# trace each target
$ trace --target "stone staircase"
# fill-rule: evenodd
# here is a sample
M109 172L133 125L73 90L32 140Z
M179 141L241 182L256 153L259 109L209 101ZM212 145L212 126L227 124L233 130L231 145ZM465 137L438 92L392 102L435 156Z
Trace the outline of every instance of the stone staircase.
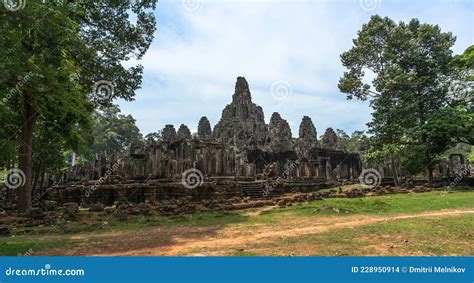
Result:
M263 198L267 198L264 194L264 183L262 182L239 182L239 184L242 188L243 194L246 197L255 198L253 199Z

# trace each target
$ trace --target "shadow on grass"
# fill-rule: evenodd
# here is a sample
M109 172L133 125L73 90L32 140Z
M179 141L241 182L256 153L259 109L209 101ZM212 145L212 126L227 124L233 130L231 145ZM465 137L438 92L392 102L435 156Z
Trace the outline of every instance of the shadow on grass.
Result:
M74 221L66 222L62 225L29 227L14 229L12 235L8 237L0 237L0 255L10 255L27 254L36 255L40 254L55 255L81 255L101 253L117 253L153 247L158 248L166 246L172 246L178 236L190 240L215 236L218 230L222 229L228 225L240 223L247 221L249 217L242 215L237 212L211 212L165 217L156 215L138 216L133 216L125 220L119 220L102 213L95 214L87 212Z

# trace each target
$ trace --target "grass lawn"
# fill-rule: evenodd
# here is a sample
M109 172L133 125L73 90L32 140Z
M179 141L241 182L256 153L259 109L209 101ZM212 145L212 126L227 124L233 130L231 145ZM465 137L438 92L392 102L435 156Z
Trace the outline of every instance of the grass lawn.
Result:
M272 210L267 212L269 214L277 213L275 214L287 213L295 215L310 215L315 213L315 209L326 205L338 208L341 213L352 214L385 214L408 213L414 213L426 211L431 211L443 209L462 208L474 208L474 191L459 191L447 192L435 191L433 192L402 194L393 194L375 197L355 198L328 198L321 201L315 201L308 204L276 210ZM323 210L319 213L335 214L335 210Z
M383 255L387 256L404 255L424 256L429 255L474 255L474 214L454 217L441 217L436 219L416 218L391 221L358 227L332 230L331 232L297 237L282 238L263 243L250 244L243 250L228 255L318 255L323 256L346 255L356 256L361 255Z
M101 235L120 233L122 238L135 235L142 235L140 240L151 244L159 238L160 234L166 232L170 238L176 233L186 234L189 229L193 237L206 236L204 231L230 229L239 235L250 235L262 229L278 230L279 229L303 228L318 221L327 222L364 217L388 217L401 214L411 214L448 209L474 209L474 191L458 190L450 192L436 192L384 195L386 196L359 198L336 198L304 203L289 207L272 209L254 213L258 209L224 212L211 212L171 217L164 217L153 214L149 216L134 216L125 221L118 220L104 213L95 214L84 211L79 220L53 226L27 227L14 229L10 237L0 237L0 255L11 255L24 254L32 250L32 254L53 249L108 247L120 243L113 239ZM367 254L378 255L416 254L423 255L438 254L442 255L455 254L473 255L474 218L472 214L446 217L401 219L394 221L364 225L352 228L338 228L327 232L309 235L274 237L268 240L248 244L244 251L229 251L225 254L240 255L267 254L284 255L292 254L309 255L363 255Z

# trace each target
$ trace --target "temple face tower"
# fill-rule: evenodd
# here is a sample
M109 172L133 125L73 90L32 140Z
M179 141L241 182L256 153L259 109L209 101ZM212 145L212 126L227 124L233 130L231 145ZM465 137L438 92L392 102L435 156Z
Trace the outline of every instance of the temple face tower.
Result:
M181 123L180 127L177 132L177 137L178 139L189 140L191 139L191 133L189 129L186 125L182 124Z
M177 138L177 134L175 129L173 125L169 124L164 126L166 127L162 129L162 137L164 141L168 142L172 142L176 140Z
M310 147L314 147L318 145L317 134L316 129L310 117L306 116L304 116L299 127L299 137L300 139L306 146Z
M279 152L288 151L292 149L292 134L291 129L287 121L281 117L278 112L274 112L270 120L269 129L269 133L270 137L269 142L271 151Z
M202 116L200 120L198 126L198 138L203 140L207 140L211 138L212 136L212 132L209 120L208 119L206 116Z
M260 146L265 145L268 134L268 130L264 120L264 116L263 109L252 102L249 86L244 77L238 77L235 87L235 91L232 97L232 102L225 107L220 120L216 125L213 132L213 137L220 142L226 143L239 149L242 149L254 146Z
M338 139L336 134L332 128L327 128L322 138L321 145L323 148L330 149L336 149L337 145L337 139Z

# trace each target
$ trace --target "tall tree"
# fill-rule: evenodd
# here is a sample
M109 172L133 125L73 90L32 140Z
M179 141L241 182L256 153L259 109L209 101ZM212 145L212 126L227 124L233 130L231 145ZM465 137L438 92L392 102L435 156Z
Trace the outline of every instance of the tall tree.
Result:
M391 158L392 169L395 184L398 185L398 178L396 169L394 156L396 153L394 146L400 139L400 127L396 121L398 114L392 111L398 102L391 94L384 90L390 78L391 55L388 47L397 24L388 18L382 18L378 16L373 16L369 22L363 25L362 29L358 33L358 37L353 40L354 45L349 51L345 52L341 55L341 60L344 66L349 69L340 80L338 85L341 92L346 93L348 99L370 100L370 104L374 110L372 114L373 118L372 122L368 124L370 133L378 137L377 141L372 148L377 148ZM370 85L364 82L364 78L367 72L374 74L375 78Z
M26 179L25 185L18 190L18 208L24 212L31 208L33 139L38 121L53 121L61 112L64 117L71 113L79 117L81 113L91 113L94 108L109 104L113 98L132 100L136 89L140 87L143 69L140 65L128 68L124 67L123 62L133 59L141 59L151 43L156 24L154 14L149 10L155 8L157 0L127 1L72 1L29 1L22 10L13 12L0 8L0 60L1 64L0 92L9 107L21 113L21 143L19 151L19 168L24 172ZM72 120L71 124L81 128L81 120ZM24 77L28 74L28 79L19 82L18 76Z
M94 138L94 142L89 147L89 151L95 155L95 154L108 156L123 153L128 146L133 142L142 139L142 136L138 128L135 124L135 119L130 115L126 115L120 114L119 108L115 106L110 106L94 113L94 128L93 132Z
M342 91L348 94L348 98L356 97L363 100L372 97L371 104L374 109L372 121L369 125L370 132L374 133L379 142L379 146L387 149L391 159L394 175L396 182L396 170L394 154L403 146L419 152L428 175L429 184L433 181L433 166L437 158L451 143L451 138L435 139L432 132L435 116L451 107L449 89L454 72L451 62L453 58L451 48L455 41L455 37L450 33L443 33L437 25L421 24L416 18L407 23L401 22L396 24L390 19L373 16L368 24L364 25L354 41L354 47L341 56L343 64L349 69L340 80L339 86ZM376 90L374 92L369 84L363 83L364 69L369 69L376 75L372 83Z

